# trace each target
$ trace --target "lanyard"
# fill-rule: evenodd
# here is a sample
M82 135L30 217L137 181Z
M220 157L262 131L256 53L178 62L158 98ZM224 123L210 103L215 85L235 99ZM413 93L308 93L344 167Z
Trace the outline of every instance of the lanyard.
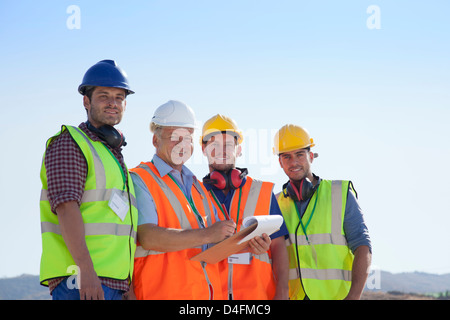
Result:
M229 220L233 220L232 219L227 210L224 204L219 202L215 194L211 188L210 193L212 196L217 205L222 212L225 217ZM237 215L235 232L236 232L239 219L240 211L241 200L242 192L242 188L239 188L239 193L238 204Z
M192 195L188 198L183 189L170 173L168 173L169 176L175 183L180 189L187 200L190 206L197 218L202 227L205 227L205 225L202 217L195 206L195 205L192 199Z
M307 232L306 231L313 216L315 212L317 202L318 198L319 191L320 185L319 186L316 193L316 197L312 211L312 212L305 226L304 224L303 224L301 215L300 214L298 207L299 202L295 203L294 201L294 203L298 217L300 221L301 226L307 240L308 244L311 244L308 238Z

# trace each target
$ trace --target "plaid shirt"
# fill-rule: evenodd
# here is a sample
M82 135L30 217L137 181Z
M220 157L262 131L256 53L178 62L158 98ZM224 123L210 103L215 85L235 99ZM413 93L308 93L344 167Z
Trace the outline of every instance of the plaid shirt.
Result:
M48 196L52 212L56 214L56 208L61 204L66 202L75 201L80 205L84 190L88 170L86 160L83 154L78 146L67 130L66 130L51 142L45 154L45 165L47 174ZM103 284L113 289L128 291L129 289L128 280L120 280L105 278L100 278ZM123 156L121 152L121 148L112 148L104 143L117 159L126 173L127 171L124 162ZM79 127L91 140L104 142L88 129L85 123L81 123ZM49 280L49 286L50 292L65 278L58 278Z

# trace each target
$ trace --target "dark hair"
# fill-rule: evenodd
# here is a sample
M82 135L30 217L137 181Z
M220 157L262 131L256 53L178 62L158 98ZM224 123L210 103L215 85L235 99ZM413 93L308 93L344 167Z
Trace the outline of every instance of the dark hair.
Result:
M87 96L90 101L91 101L92 95L96 87L94 86L88 86L85 88L84 95Z

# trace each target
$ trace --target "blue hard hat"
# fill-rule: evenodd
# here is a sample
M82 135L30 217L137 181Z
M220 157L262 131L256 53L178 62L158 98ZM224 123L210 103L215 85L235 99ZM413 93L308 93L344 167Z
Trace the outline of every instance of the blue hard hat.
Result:
M84 76L81 84L79 85L78 90L80 94L84 95L87 87L96 86L108 87L121 88L125 90L127 95L135 93L130 89L127 76L123 69L120 68L114 60L102 60L97 63L88 69Z

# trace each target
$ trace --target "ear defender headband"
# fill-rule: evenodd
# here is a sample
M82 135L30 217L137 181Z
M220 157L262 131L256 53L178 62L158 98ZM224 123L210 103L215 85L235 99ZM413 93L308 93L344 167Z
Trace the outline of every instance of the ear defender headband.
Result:
M315 187L309 179L305 178L300 181L300 185L298 190L290 181L289 181L283 185L283 193L284 197L288 197L288 196L295 201L304 201L309 199L312 197L318 186L318 183Z
M248 171L246 168L240 169L242 168L233 168L226 172L220 171L214 171L209 174L202 179L204 183L212 185L221 190L226 189L230 189L234 190L237 189L241 186L243 180L248 173Z
M125 141L125 138L123 134L112 126L108 125L104 125L99 128L94 127L88 120L86 123L88 129L93 132L101 139L107 142L107 143L110 147L115 148L128 145Z

